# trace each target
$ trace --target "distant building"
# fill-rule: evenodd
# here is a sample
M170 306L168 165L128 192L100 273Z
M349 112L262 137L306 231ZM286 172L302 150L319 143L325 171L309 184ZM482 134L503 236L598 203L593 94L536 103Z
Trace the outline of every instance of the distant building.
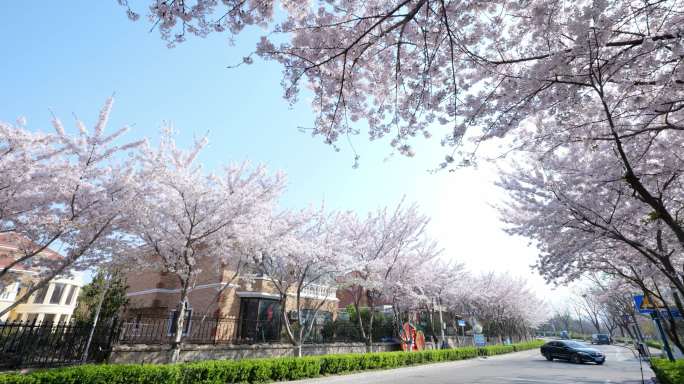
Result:
M59 277L54 279L46 286L33 294L26 303L20 304L6 314L0 317L0 321L57 322L70 322L76 304L80 289L84 285L79 275L74 277ZM5 278L4 289L0 289L0 310L3 310L11 305L36 283L38 273L37 268L33 266L32 259L13 267ZM0 237L0 268L4 268L19 257L20 253L18 245L27 240L10 233L2 233ZM42 252L33 258L43 258L57 260L64 257L49 249Z
M342 317L347 317L349 316L345 313L347 308L354 305L354 296L353 292L361 295L359 305L360 309L368 309L369 306L366 289L358 286L351 286L353 287L341 288L337 291L338 303L338 309L340 312ZM392 315L393 309L391 300L383 295L382 297L376 298L373 307L374 311L383 313L385 315ZM355 277L358 276L358 272L350 272L349 276Z

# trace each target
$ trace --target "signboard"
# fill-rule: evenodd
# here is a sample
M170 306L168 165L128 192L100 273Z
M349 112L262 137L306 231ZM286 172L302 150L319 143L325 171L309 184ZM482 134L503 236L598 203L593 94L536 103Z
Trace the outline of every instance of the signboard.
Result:
M484 347L486 344L486 340L483 334L474 334L473 337L474 342L476 347Z
M458 326L461 327L465 327L466 325L466 324L465 320L458 320Z
M636 310L641 314L648 315L652 315L657 312L663 317L667 316L668 314L667 310L662 302L655 300L651 297L647 295L634 295L633 297ZM682 318L681 314L678 310L674 308L670 308L670 313L673 317L678 318Z

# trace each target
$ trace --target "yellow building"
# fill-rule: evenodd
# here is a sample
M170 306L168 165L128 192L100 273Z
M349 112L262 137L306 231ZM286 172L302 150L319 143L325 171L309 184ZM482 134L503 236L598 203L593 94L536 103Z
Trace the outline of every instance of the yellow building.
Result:
M54 279L46 286L33 294L26 303L20 304L8 313L0 317L0 321L57 322L70 322L80 290L83 285L81 276L77 274L73 277L67 276ZM4 280L4 284L0 285L0 310L3 310L11 305L27 291L31 286L37 282L37 272L28 262L14 266ZM19 249L17 245L22 239L12 234L0 234L0 268L4 268L19 255ZM56 259L63 257L52 250L47 250L35 257L41 258Z

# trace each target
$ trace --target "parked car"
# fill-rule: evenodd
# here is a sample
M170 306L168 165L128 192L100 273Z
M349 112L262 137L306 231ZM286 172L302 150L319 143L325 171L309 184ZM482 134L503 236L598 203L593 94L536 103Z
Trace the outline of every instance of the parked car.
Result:
M560 338L563 339L570 339L569 334L567 330L564 330L560 332Z
M604 364L606 357L602 352L579 342L566 340L554 340L543 345L540 349L542 355L548 360L558 359L567 360L579 364L586 362L593 362L599 365Z
M610 335L606 334L592 334L591 344L611 344L612 342Z

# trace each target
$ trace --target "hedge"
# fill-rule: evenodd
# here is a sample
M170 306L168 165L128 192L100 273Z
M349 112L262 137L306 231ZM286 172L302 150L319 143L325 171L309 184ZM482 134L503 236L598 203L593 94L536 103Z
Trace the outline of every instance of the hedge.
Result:
M671 363L668 359L655 358L651 358L651 366L656 375L659 383L664 384L680 384L684 383L684 360L677 360Z
M366 370L395 368L412 365L468 359L480 356L489 356L537 348L542 345L544 341L533 341L517 344L488 346L479 348L471 347L413 352L384 352L357 354L345 354L312 356L297 358L278 358L210 361L159 365L152 364L86 365L37 371L27 374L0 374L0 384L125 384L129 383L148 384L166 383L179 384L260 383L272 381L291 380Z
M648 340L644 343L648 346L652 348L659 349L663 350L663 345L660 341L654 340Z

